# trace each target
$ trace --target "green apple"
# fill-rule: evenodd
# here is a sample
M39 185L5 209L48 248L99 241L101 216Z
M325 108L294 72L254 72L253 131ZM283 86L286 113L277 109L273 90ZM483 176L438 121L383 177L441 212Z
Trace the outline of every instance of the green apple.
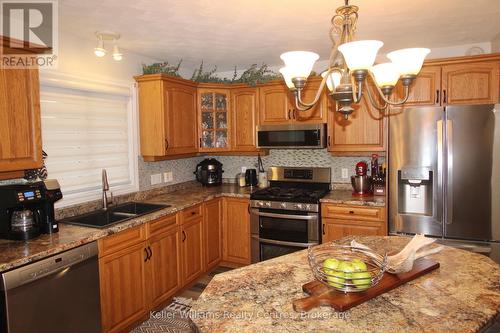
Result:
M330 270L336 270L338 267L340 263L340 261L334 258L327 258L323 263L323 268L325 269L325 273L327 269Z
M351 262L349 261L341 261L338 267L338 270L344 272L345 274L345 278L349 279L351 275L351 273L355 271L355 270Z
M353 259L352 262L352 266L353 266L355 271L367 271L367 266L362 260L358 259Z
M328 274L327 279L328 284L334 287L339 288L343 288L345 284L345 274L342 272L331 270L326 274Z
M352 282L356 285L356 288L361 289L366 289L370 287L371 285L371 274L368 272L353 272L351 275Z

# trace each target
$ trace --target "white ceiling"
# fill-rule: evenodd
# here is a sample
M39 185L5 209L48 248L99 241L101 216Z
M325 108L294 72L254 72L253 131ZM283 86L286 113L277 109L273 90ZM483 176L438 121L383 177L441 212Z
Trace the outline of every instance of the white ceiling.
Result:
M217 65L220 70L229 70L235 65L242 69L253 63L266 63L274 66L280 63L279 54L287 50L302 49L318 52L323 60L328 57L330 46L328 35L331 17L337 7L343 4L342 0L137 0L64 0L59 2L60 29L88 39L93 39L96 30L111 30L121 33L120 46L126 50L160 59L167 59L174 62L183 57L185 66L196 67L203 59L207 65ZM381 52L404 47L421 46L433 48L489 41L500 31L500 6L498 0L351 0L351 4L360 6L357 39L381 39L385 44Z

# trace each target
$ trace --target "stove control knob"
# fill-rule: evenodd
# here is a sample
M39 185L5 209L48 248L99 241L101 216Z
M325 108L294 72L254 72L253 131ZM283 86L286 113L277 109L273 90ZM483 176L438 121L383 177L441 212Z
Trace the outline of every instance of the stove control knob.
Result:
M286 208L287 206L285 202L281 202L283 203L280 203L280 207L282 208Z
M299 203L300 204L296 204L295 207L297 209L303 210L301 209L303 209L303 205Z
M258 201L257 204L259 207L263 207L264 206L264 202L260 201Z
M271 207L271 202L267 201L269 202L265 202L265 206L267 207Z
M312 210L311 209L311 205L309 204L308 204L305 206L305 210L308 211Z

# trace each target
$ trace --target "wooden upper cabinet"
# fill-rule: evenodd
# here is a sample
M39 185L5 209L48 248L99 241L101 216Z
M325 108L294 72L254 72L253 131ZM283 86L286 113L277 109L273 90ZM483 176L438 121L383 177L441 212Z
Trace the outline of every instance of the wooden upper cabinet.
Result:
M442 65L443 87L443 105L476 104L491 104L499 102L499 61L486 61L482 62L475 62L459 64Z
M300 123L327 123L327 97L326 88L324 88L319 101L314 107L309 110L305 111L300 111L296 109L295 104L295 98L293 93L289 93L291 99L291 103L293 110L292 118L295 122ZM308 103L313 101L315 97L321 82L321 80L317 78L310 78L302 92L301 98L303 102Z
M190 81L157 74L134 77L138 83L139 103L140 138L141 155L147 160L158 160L178 155L194 155L197 151L197 132L196 121L197 117L196 106L196 84Z
M232 134L232 150L241 152L248 151L259 151L256 147L256 127L258 123L258 105L259 101L258 96L258 88L236 88L231 90L232 124L231 130Z
M167 122L167 145L166 150L168 155L177 155L195 153L197 152L196 114L196 88L179 84L166 84L164 91L168 109L166 120Z
M328 151L340 154L344 153L359 152L377 152L386 150L386 130L387 118L382 116L379 111L372 107L367 96L363 96L361 102L354 106L355 110L346 120L341 113L335 111L335 104L333 101L329 102L328 115Z
M220 198L214 199L203 204L203 221L204 237L205 271L206 271L216 266L222 260L222 201Z
M38 70L34 69L0 69L0 173L5 172L37 168L41 166L42 160L41 123L39 89Z
M441 66L424 66L410 87L409 98L403 107L405 108L415 106L439 106L441 102ZM400 79L393 93L394 97L393 100L400 100L404 98L404 88ZM402 106L395 106L392 108L400 107Z
M199 152L227 151L231 149L231 139L229 133L229 129L231 125L230 104L230 89L198 88L198 106Z
M249 199L231 198L224 198L223 251L223 260L229 262L241 264L250 264L251 260L250 239L250 215L248 210L249 204Z
M259 91L260 97L260 125L275 124L308 123L327 123L327 113L326 92L323 92L319 101L314 107L306 111L299 111L295 106L295 99L294 94L289 91L284 82L274 82L260 87ZM314 98L319 87L321 79L317 78L309 78L301 95L304 102L311 102Z
M259 107L259 111L260 125L281 124L288 124L292 118L292 105L290 104L287 87L283 84L279 83L274 83L265 85L259 88L259 96L260 100Z

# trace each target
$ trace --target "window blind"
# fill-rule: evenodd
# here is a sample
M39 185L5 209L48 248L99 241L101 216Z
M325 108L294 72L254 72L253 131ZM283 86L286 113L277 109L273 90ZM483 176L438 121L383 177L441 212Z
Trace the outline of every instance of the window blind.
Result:
M73 202L84 201L89 195L97 197L101 189L101 173L104 167L107 171L110 187L134 190L135 183L133 145L132 128L130 112L131 95L111 93L107 91L91 90L87 87L81 90L74 87L64 88L57 86L42 85L40 95L41 103L43 148L48 155L46 162L49 178L54 178L59 181L64 196Z

